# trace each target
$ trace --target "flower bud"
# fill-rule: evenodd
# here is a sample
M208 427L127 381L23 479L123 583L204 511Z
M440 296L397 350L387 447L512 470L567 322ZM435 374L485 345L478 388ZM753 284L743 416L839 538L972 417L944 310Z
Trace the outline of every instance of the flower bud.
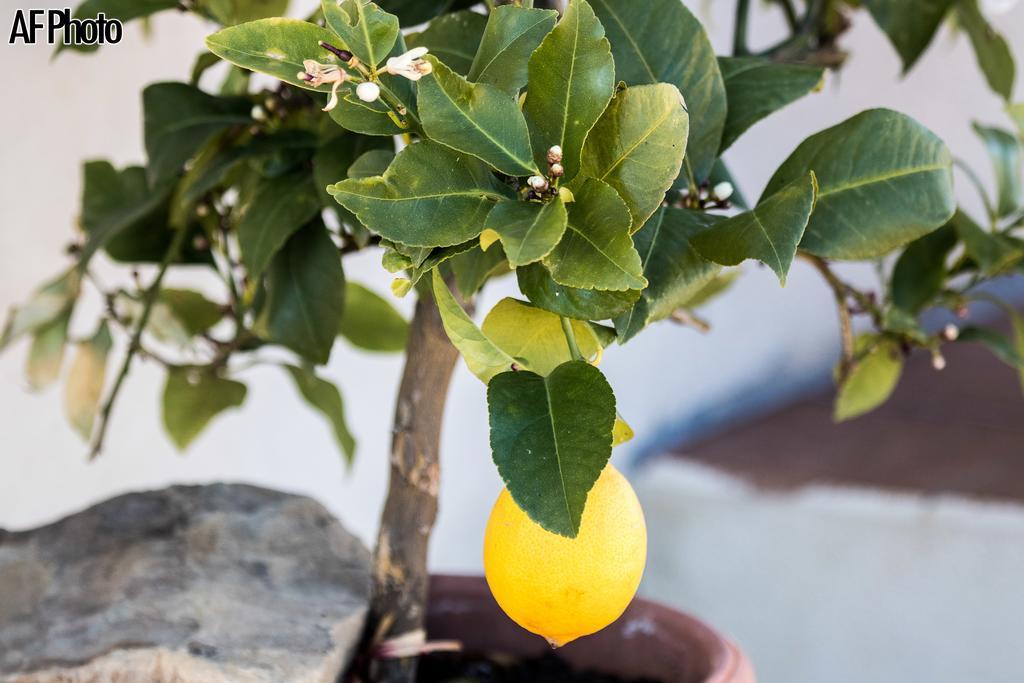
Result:
M957 325L950 323L945 326L942 333L943 338L951 342L956 341L959 336L960 331Z
M562 148L558 145L553 145L547 152L547 160L549 164L553 164L560 163L563 159L563 153Z
M946 366L946 359L939 353L937 352L933 354L932 361L932 365L935 370L940 371L944 370Z
M380 87L375 83L371 81L367 81L357 85L356 90L356 94L359 99L368 103L377 101L380 96Z
M555 178L558 178L564 176L565 171L562 164L557 162L550 165L550 175Z
M548 189L549 185L548 180L542 176L535 175L528 178L527 183L532 189L538 192L542 192Z
M712 190L712 194L715 199L719 201L725 201L731 197L734 191L734 188L731 183L723 181L715 185Z

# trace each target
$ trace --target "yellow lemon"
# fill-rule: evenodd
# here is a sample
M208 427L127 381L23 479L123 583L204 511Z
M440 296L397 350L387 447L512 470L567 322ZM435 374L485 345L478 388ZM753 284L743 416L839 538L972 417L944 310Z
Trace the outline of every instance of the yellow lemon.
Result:
M487 582L499 605L519 626L544 637L554 646L560 646L580 637L596 632L616 620L630 603L639 585L646 561L646 528L641 506L629 482L612 466L608 464L589 493L578 536L572 539L548 532L531 520L515 503L506 489L501 492L491 514L484 539L484 565Z

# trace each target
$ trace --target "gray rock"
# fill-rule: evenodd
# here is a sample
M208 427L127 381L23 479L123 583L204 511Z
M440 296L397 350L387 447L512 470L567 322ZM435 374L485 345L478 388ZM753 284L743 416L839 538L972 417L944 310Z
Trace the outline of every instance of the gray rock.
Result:
M161 683L232 682L315 683L335 681L349 660L364 623L370 588L370 552L346 530L319 504L306 498L249 486L222 484L198 487L178 487L117 497L50 525L24 532L0 532L0 683Z

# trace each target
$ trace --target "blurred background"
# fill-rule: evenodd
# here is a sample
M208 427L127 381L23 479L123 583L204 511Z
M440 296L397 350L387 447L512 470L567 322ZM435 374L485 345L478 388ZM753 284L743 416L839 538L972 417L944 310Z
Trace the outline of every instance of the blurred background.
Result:
M666 322L655 326L624 348L611 348L602 365L637 438L615 450L615 462L631 477L645 506L652 537L643 594L697 614L742 643L765 683L900 681L1018 683L1024 680L1024 423L1024 404L1013 372L972 351L950 354L948 376L933 372L926 358L911 364L896 400L880 414L837 428L829 426L830 372L839 350L833 297L818 275L798 261L784 290L770 271L750 265L734 289L703 311L713 327L707 335ZM250 391L243 409L222 415L184 455L164 436L158 411L164 373L153 364L137 363L116 407L105 450L95 463L86 462L86 447L65 422L60 389L31 396L23 377L25 341L0 356L0 528L23 529L47 522L118 493L185 482L240 481L311 495L372 546L385 489L392 408L402 359L359 352L340 340L325 374L341 386L358 449L355 465L347 470L324 420L308 410L280 369L247 370ZM146 33L137 22L126 27L124 41L92 55L66 53L53 60L48 45L4 47L5 95L0 109L0 308L6 310L64 267L63 247L71 238L80 198L82 160L109 157L117 167L143 160L140 90L151 81L185 80L210 28L190 16L162 13ZM828 74L824 88L752 128L725 157L744 194L756 198L774 169L805 136L869 107L884 106L906 112L934 131L992 186L991 168L971 121L1007 126L1001 101L985 85L965 38L946 27L910 74L901 79L899 57L866 13L859 13L841 43L852 55L840 74ZM435 571L480 573L482 530L501 483L489 456L485 388L460 364L450 394L444 436L440 519L430 549ZM720 54L730 51L734 2L686 2L704 22ZM346 262L347 277L386 295L390 279L373 252ZM1024 63L1024 2L992 19ZM753 24L753 49L777 40L785 30L778 12L759 5ZM515 291L507 278L486 291L478 311ZM977 195L958 177L962 205L981 216ZM872 282L871 266L840 268L852 282ZM212 286L173 270L169 285ZM99 272L114 280L125 275L105 263ZM4 17L24 4L2 0ZM304 15L309 3L293 2L292 15Z

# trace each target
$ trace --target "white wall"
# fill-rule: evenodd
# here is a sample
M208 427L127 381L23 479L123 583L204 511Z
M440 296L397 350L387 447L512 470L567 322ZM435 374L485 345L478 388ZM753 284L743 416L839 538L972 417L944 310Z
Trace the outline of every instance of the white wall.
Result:
M399 358L358 354L340 342L327 372L346 392L350 424L361 442L357 463L347 474L325 425L302 405L282 373L267 368L247 372L251 393L242 411L218 419L185 456L177 454L162 434L158 409L161 373L151 365L137 364L119 401L106 450L96 463L85 462L85 448L64 421L59 390L29 396L22 374L26 345L22 342L0 357L0 527L22 528L48 521L112 494L171 483L240 480L306 493L318 498L366 540L372 539L384 488L391 408L400 367ZM81 160L105 156L120 166L142 160L139 91L144 84L163 79L184 79L209 27L171 12L155 19L152 39L143 39L137 23L126 31L126 41L89 57L69 53L52 62L48 47L3 47L5 95L0 110L0 308L22 301L37 283L62 269L61 247L70 236L79 202ZM639 438L616 454L620 461L714 406L726 405L739 395L819 378L834 358L837 335L830 295L810 271L798 264L783 292L769 271L753 266L727 299L707 309L716 329L706 337L664 323L625 347L608 353L603 368L616 388L620 409L636 430ZM729 153L729 160L747 195L756 196L775 167L804 136L870 106L886 105L913 115L948 141L953 150L991 177L982 148L968 129L971 118L1002 123L1000 102L985 88L966 44L944 33L907 79L898 81L899 62L882 35L862 14L844 42L855 55L840 76L830 78L826 89L759 125ZM483 387L461 366L453 383L443 445L444 473L441 517L432 550L433 566L447 570L480 570L480 536L500 482L489 459ZM347 265L349 277L386 292L388 279L372 255ZM728 49L732 3L715 3L708 24L720 51ZM1002 18L1001 28L1007 36L1024 36L1024 5ZM2 0L0 17L10 17L21 2ZM83 310L79 330L84 332L93 318ZM867 268L853 268L856 278L869 274ZM776 32L780 24L771 16L764 17ZM489 303L506 292L490 292Z

